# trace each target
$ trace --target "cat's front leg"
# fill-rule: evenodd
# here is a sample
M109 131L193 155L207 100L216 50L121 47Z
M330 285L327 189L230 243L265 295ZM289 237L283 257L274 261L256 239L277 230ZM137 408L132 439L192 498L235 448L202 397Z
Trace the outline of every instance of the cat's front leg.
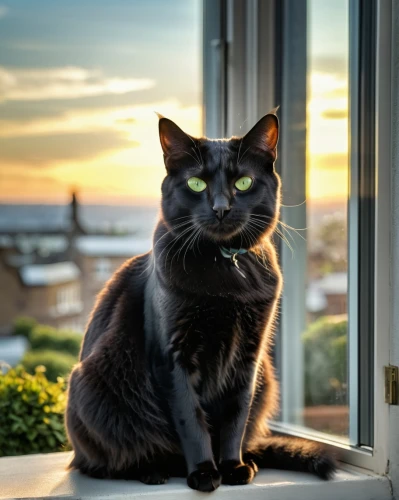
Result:
M188 470L187 485L194 489L207 492L215 490L221 483L221 476L216 466L213 455L211 441L205 414L200 404L199 399L191 383L186 369L175 361L172 373L173 385L173 389L170 401L170 407L175 427L180 439Z
M222 483L232 485L247 484L251 482L255 476L258 470L256 464L251 461L244 463L242 457L242 443L253 397L254 385L254 380L256 369L252 363L248 366L242 369L243 374L236 386L232 388L224 403L223 417L220 434L220 456L219 469L222 475Z

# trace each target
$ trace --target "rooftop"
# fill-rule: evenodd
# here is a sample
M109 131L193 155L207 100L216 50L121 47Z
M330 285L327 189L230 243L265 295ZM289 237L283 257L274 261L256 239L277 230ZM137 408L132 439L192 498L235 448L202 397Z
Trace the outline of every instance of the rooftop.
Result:
M145 253L151 249L152 243L150 239L141 239L134 236L87 235L85 236L79 236L76 241L76 247L81 254L89 256L108 257L128 257Z
M79 269L75 263L71 262L59 262L61 263L45 264L31 264L22 266L19 271L22 281L27 286L44 286L65 283L76 280L81 274Z

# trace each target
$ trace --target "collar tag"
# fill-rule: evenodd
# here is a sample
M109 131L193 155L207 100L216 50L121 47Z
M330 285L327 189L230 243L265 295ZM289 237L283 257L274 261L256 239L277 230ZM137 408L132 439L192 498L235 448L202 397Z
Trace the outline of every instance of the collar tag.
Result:
M243 278L246 278L245 274L240 270L237 258L237 255L241 255L247 253L247 249L237 249L231 248L227 249L227 248L220 246L220 251L223 257L228 258L230 259L235 268Z

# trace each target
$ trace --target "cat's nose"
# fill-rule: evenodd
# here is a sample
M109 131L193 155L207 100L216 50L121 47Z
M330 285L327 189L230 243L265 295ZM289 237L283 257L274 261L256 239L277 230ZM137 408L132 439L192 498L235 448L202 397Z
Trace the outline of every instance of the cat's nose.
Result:
M219 220L222 220L223 218L229 211L231 209L230 204L228 199L224 194L220 193L215 196L213 209L216 213L216 217L217 216Z

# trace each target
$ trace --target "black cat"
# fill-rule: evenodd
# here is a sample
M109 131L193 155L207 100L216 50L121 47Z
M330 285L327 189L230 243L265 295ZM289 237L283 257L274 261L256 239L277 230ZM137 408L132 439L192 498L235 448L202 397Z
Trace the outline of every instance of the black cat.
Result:
M107 284L98 299L85 334L79 363L71 373L66 421L69 438L75 453L71 466L94 477L137 479L149 484L162 484L171 476L186 476L189 487L203 491L213 491L221 484L246 484L252 481L259 466L312 472L326 480L335 470L334 460L319 445L298 439L271 436L266 423L277 410L278 390L269 353L282 280L271 238L279 215L280 181L274 169L278 136L278 120L273 112L262 118L245 137L226 140L195 139L187 135L173 122L163 117L158 122L167 173L162 186L162 211L155 232L152 252L128 260Z

